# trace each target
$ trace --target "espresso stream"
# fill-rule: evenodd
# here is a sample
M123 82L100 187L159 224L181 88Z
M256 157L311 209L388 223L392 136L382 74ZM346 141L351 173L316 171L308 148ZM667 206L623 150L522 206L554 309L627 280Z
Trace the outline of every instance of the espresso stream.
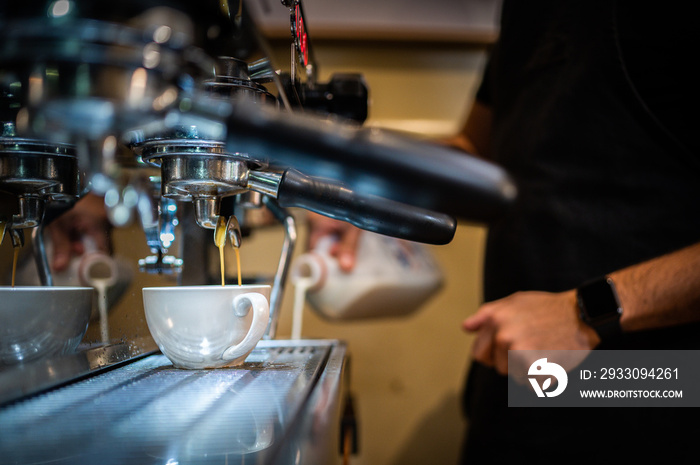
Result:
M214 241L219 250L220 259L221 279L222 286L225 286L225 270L224 249L226 242L227 219L221 215L218 219L214 237ZM15 285L16 271L19 253L19 247L14 247L13 256L12 278L11 283L13 288ZM236 257L238 281L238 286L242 285L242 281L240 259L240 252L238 247L234 247ZM0 221L0 245L3 242L5 235L7 223L4 221Z
M16 270L18 261L19 253L19 247L14 247L13 254L13 262L12 271L11 286L15 288L15 284ZM7 221L0 221L0 245L3 242L5 235L7 225Z
M223 287L225 284L225 270L224 249L226 242L226 236L228 220L223 216L219 216L215 230L214 239L215 244L219 249L221 277L221 283ZM241 286L242 282L240 258L240 251L238 247L233 247L236 255L237 269L238 285Z

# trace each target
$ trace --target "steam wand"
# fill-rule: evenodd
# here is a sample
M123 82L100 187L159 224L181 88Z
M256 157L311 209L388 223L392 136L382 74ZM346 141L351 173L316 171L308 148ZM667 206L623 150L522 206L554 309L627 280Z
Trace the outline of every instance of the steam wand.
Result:
M267 196L263 196L263 202L277 220L284 226L285 234L281 253L271 292L270 313L270 321L263 339L275 339L276 332L282 300L289 270L291 263L294 250L297 240L297 235L296 224L293 216L284 208L280 206L274 198Z

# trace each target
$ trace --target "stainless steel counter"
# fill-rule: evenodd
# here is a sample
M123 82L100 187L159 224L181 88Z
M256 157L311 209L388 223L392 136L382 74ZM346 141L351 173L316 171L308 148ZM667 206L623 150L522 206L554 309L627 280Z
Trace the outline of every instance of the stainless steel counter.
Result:
M0 410L0 464L58 463L141 464L327 464L339 462L339 415L346 347L339 341L317 340L287 341L262 341L241 367L208 370L178 370L159 352L49 390L7 402Z

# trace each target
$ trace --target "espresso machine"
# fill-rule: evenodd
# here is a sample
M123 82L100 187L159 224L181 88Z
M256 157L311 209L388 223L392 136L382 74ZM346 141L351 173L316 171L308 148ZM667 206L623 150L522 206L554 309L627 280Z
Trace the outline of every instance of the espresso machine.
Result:
M515 187L505 172L489 163L451 149L362 126L367 114L368 89L360 75L340 75L321 83L301 0L283 0L275 6L290 12L290 71L280 72L270 57L269 46L245 8L245 0L128 0L107 3L84 0L56 0L27 5L16 3L0 7L0 77L3 131L0 141L0 190L14 202L10 214L3 218L6 233L17 248L30 235L42 285L53 286L43 242L43 227L89 192L104 198L108 218L117 227L139 222L151 254L138 262L143 273L171 274L179 284L200 284L205 275L202 249L211 246L212 230L221 216L232 217L227 232L235 246L244 246L249 213L264 208L284 229L284 239L274 280L267 334L242 366L216 370L177 370L158 351L152 340L121 341L0 368L0 463L196 463L338 463L341 437L352 434L352 418L341 419L345 400L347 347L337 340L279 340L275 334L286 276L297 236L292 208L300 208L351 223L365 230L425 243L447 244L455 233L457 217L484 223L499 217L516 196ZM173 236L182 235L187 246L174 253Z

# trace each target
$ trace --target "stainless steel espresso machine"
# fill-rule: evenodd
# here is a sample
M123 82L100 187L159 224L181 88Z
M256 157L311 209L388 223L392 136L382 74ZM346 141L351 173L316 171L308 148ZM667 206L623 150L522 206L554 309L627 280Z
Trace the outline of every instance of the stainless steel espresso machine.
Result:
M281 299L297 234L291 208L307 209L382 234L433 244L448 244L455 232L457 217L484 223L499 217L516 195L508 175L494 165L444 147L361 126L367 115L367 89L360 75L339 75L320 83L301 0L282 0L275 7L289 10L291 63L288 73L277 70L268 44L245 9L245 0L124 0L117 2L58 0L36 2L11 2L0 7L0 122L0 190L11 203L3 232L17 248L30 236L42 285L54 285L43 244L43 227L89 192L104 198L106 211L115 227L139 221L152 254L139 262L141 271L172 274L179 284L204 284L203 248L212 247L211 235L220 215L238 218L227 231L238 245L244 244L249 212L262 209L283 226L285 235L273 284L267 334L242 366L213 370L180 370L173 367L150 340L116 341L32 361L0 366L0 464L11 463L252 463L339 463L343 450L339 438L350 431L351 417L340 427L346 369L346 346L335 340L280 340L275 337ZM179 234L186 247L172 251L173 237Z

